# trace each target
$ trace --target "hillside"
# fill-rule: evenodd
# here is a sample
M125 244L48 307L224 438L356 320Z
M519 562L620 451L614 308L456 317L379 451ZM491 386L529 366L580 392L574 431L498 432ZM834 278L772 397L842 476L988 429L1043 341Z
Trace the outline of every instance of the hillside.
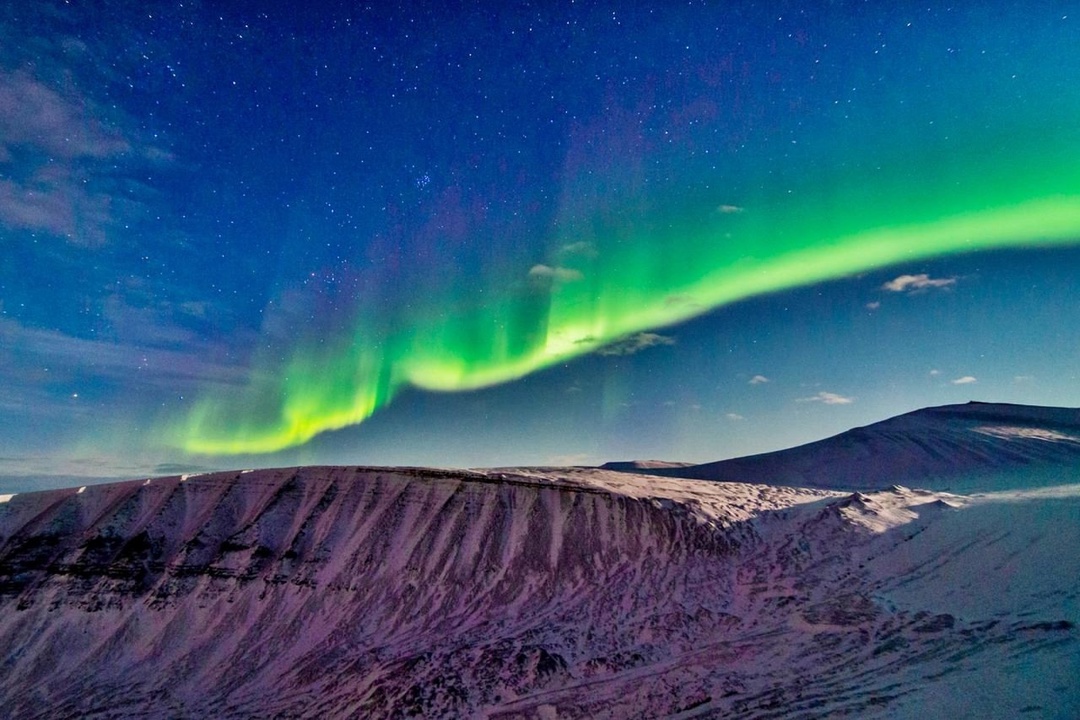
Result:
M898 488L869 494L670 479L588 469L465 472L399 468L311 467L158 479L18 495L0 502L0 700L8 717L220 717L755 718L853 716L903 718L959 716L1053 718L1078 716L1080 556L1060 551L1080 544L1079 488L959 496Z
M884 489L896 484L957 491L1034 487L1080 482L1080 409L980 403L922 409L795 448L751 456L696 465L665 467L661 464L607 463L605 469L706 480L724 480L807 487L855 489Z

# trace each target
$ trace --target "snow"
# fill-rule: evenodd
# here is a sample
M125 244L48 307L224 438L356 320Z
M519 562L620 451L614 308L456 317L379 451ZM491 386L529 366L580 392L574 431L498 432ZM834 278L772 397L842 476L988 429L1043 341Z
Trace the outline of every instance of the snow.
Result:
M233 716L300 713L318 698L311 715L386 714L405 706L433 715L619 717L627 714L756 717L780 702L812 717L848 711L869 718L943 701L960 686L998 718L1018 713L1027 695L1001 698L978 678L1002 682L1000 664L1016 656L1051 680L1031 680L1038 705L1059 709L1075 707L1076 697L1052 688L1076 659L1077 561L1047 561L1076 540L1078 487L961 496L902 488L860 493L679 480L582 469L453 474L393 469L306 468L88 487L82 515L73 515L64 493L25 494L0 523L5 538L66 530L68 539L43 566L54 568L5 601L23 609L0 616L2 646L19 648L20 659L0 683L0 699L17 710L28 686L42 689L61 711L106 711L124 686L129 705L118 714L148 712L165 692L177 713ZM134 555L122 548L145 532L152 546ZM20 554L8 543L0 569L9 572ZM42 549L23 545L23 556L40 568ZM97 578L86 574L107 556L113 569Z
M920 410L799 447L754 456L692 466L666 467L627 463L609 463L606 467L640 473L711 480L751 480L761 483L854 490L880 490L896 483L957 492L984 491L994 487L1007 488L1023 482L1033 486L1080 482L1080 409L1036 407L985 403L967 403Z
M800 488L759 483L691 480L596 468L505 468L471 471L406 468L306 467L172 477L0 497L0 702L12 716L396 717L579 718L661 717L1080 718L1080 552L1080 483L1069 482L1071 466L1031 468L1016 453L998 456L1020 482L1003 488L999 472L980 490L949 492L868 478L861 488ZM969 430L987 419L953 414L952 438L984 453L986 436ZM891 436L895 448L942 429L935 423L909 423L907 439ZM843 459L842 448L824 445L824 457ZM1038 472L1039 483L1023 482L1024 471Z
M979 426L972 429L974 432L981 433L993 437L1007 439L1032 439L1050 442L1061 442L1080 443L1080 435L1069 434L1059 431L1042 428L1038 428L1007 426Z

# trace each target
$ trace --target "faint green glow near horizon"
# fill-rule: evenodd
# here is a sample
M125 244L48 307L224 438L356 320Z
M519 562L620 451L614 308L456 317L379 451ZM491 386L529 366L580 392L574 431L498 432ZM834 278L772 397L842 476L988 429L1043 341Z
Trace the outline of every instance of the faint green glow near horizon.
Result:
M320 433L360 423L391 401L406 385L436 391L470 390L507 382L587 353L634 333L674 324L724 305L751 297L931 257L999 248L1077 244L1080 240L1080 163L1068 163L1069 152L1052 157L1027 155L1022 164L985 173L985 159L973 160L961 182L955 166L942 176L908 176L885 183L850 182L843 186L825 187L796 203L784 197L761 199L744 207L720 205L685 216L662 232L621 228L611 238L598 233L582 238L563 230L545 277L532 277L524 266L518 278L503 278L506 290L486 286L485 301L449 297L419 298L417 306L429 308L387 330L373 330L361 318L348 336L302 344L283 368L260 368L259 377L237 395L205 396L185 420L168 428L171 439L188 453L210 455L268 453L304 443Z

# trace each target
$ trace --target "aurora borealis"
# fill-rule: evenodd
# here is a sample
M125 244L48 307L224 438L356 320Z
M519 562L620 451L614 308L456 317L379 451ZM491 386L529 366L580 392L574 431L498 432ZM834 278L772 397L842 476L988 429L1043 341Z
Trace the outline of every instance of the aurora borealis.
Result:
M630 451L700 461L768 449L925 405L966 399L1080 405L1080 299L1068 280L1080 244L1080 68L1069 48L1080 46L1080 13L1002 3L947 9L910 6L884 14L851 2L666 6L527 4L495 10L335 5L214 13L198 4L118 4L100 17L54 2L0 14L0 236L8 250L0 267L0 366L10 383L0 394L1 475L79 474L117 476L162 468L324 462L491 465L515 462L602 461Z
M525 289L516 297L437 315L384 337L360 327L339 346L298 353L275 384L282 401L279 412L264 404L252 423L245 422L244 406L205 404L195 409L193 425L183 431L185 447L194 452L214 454L269 452L305 442L318 433L361 422L389 401L403 383L435 391L468 390L513 380L534 371L589 352L635 332L669 325L720 305L756 295L888 265L902 260L1023 243L1073 243L1080 232L1080 187L1077 192L979 212L957 210L937 221L873 227L843 235L838 228L823 229L772 257L758 259L738 254L769 245L768 238L786 231L767 222L756 232L735 226L728 231L732 236L749 235L742 243L724 242L724 229L695 230L662 243L666 249L676 244L682 252L661 251L646 238L632 239L630 257L615 257L615 270L603 271L590 261L586 270L571 266L554 268L542 291Z

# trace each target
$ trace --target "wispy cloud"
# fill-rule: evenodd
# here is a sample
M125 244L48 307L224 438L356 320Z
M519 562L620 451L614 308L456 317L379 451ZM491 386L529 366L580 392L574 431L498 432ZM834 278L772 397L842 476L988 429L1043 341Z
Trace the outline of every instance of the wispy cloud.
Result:
M206 383L238 385L246 381L249 371L224 348L194 337L181 328L140 316L144 311L114 308L113 312L133 323L122 338L96 339L72 336L56 330L25 326L17 321L0 317L0 343L9 350L0 352L0 374L6 379L0 401L48 412L50 387L63 387L80 380L96 383L115 382L141 391L151 388L168 392L184 392Z
M697 308L701 308L705 307L702 302L693 296L688 294L673 294L664 297L664 305L668 307Z
M942 288L952 286L957 282L957 278L932 278L926 273L914 275L905 274L883 284L882 289L892 292L913 292L936 288Z
M545 461L545 465L557 467L564 467L588 465L593 465L597 464L594 456L588 453L581 452L566 454L549 456Z
M580 271L571 268L555 267L541 264L537 264L532 267L528 273L530 278L539 279L549 279L558 282L571 282L583 279L583 275Z
M24 492L143 477L210 472L220 468L198 464L156 460L150 457L131 458L77 453L60 455L49 452L0 457L0 492Z
M119 131L95 116L85 98L69 92L63 94L40 81L24 70L18 70L12 73L0 72L0 142L10 155L22 148L38 149L55 159L67 160L81 158L110 158L131 151L131 146Z
M87 191L80 183L72 182L69 173L51 173L52 178L47 181L32 180L22 184L7 180L0 180L0 223L15 229L41 231L65 238L74 243L91 247L101 246L105 239L104 228L110 219L108 196Z
M109 230L121 220L119 216L139 203L130 199L130 183L117 168L139 169L170 161L168 152L133 139L135 134L124 129L119 121L78 91L73 84L50 83L24 69L11 72L0 71L0 161L9 165L0 184L0 225L19 230L36 231L63 238L76 245L98 247L107 242Z
M725 418L731 421L736 422L745 420L744 416L737 413L731 412L725 414Z
M759 374L754 376L747 382L751 385L757 385L764 384L770 382L769 378L763 375Z
M575 256L589 258L594 258L598 256L598 251L593 243L586 241L581 241L577 242L571 243L562 246L558 252L560 256Z
M800 398L796 399L796 402L804 403L809 402L820 402L827 405L845 405L853 403L855 399L830 392L823 391L811 397Z
M601 355L612 356L622 356L635 354L651 347L660 346L671 346L677 342L674 338L654 333L642 332L615 343L605 346L596 352Z
M973 376L968 375L957 378L950 382L954 385L961 385L972 384L977 382L977 378Z

